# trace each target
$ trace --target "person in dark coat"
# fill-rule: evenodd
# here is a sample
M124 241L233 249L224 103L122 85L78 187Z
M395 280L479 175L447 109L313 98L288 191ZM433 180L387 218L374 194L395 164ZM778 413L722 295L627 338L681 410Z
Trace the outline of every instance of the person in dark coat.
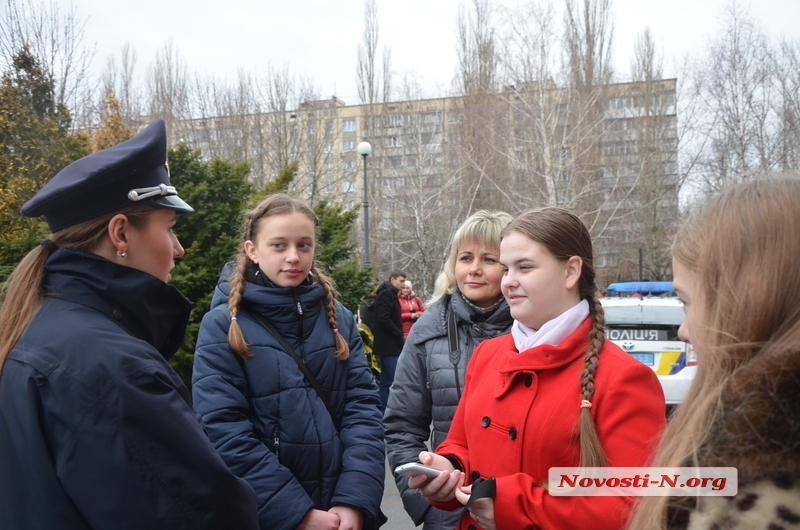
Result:
M168 283L175 260L185 253L173 232L177 214L193 211L170 185L166 162L166 128L160 119L131 140L74 162L51 179L21 210L27 216L45 215L52 234L24 258L11 275L0 314L0 528L118 529L257 529L255 494L248 484L231 473L209 441L186 388L167 361L182 342L192 303Z
M275 530L338 528L354 530L374 529L383 521L380 508L385 478L385 450L377 389L365 358L361 337L352 314L335 299L336 292L327 276L319 270L314 259L318 221L313 211L303 202L281 194L268 196L246 218L244 247L237 261L224 270L212 301L212 309L201 322L195 354L192 389L196 407L205 421L210 437L226 464L257 491L259 528ZM317 391L299 366L303 365L320 387Z
M433 295L427 310L412 327L398 362L396 375L384 417L388 458L391 468L419 460L419 453L427 449L429 442L434 450L445 440L462 393L467 365L475 348L484 340L508 333L513 322L509 308L501 293L502 268L499 262L500 233L513 219L507 212L479 210L466 219L456 231L450 245L447 259L435 283ZM417 526L424 523L423 530L453 530L462 516L460 511L448 512L437 509L416 489L408 488L408 477L394 475L406 511ZM451 355L448 324L452 317L456 330L452 337L457 345L457 354Z
M361 306L358 311L359 322L365 325L369 328L370 332L374 334L374 330L376 329L375 316L375 303L377 296L377 291L381 284L377 284L369 295L365 297L364 302Z
M384 282L378 287L375 308L374 351L381 359L381 370L379 386L381 412L385 410L391 385L393 381L398 359L404 344L400 304L398 298L399 294L405 283L406 275L402 270L392 270L389 276L389 280Z

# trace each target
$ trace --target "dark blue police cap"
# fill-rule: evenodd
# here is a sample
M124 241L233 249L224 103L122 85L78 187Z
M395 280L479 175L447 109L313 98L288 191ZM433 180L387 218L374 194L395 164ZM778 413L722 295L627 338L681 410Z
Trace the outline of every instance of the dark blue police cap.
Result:
M188 204L178 197L177 192L170 184L167 163L167 140L165 123L162 119L151 124L136 136L120 144L79 159L60 171L31 199L21 209L22 214L29 217L45 216L51 231L54 233L69 227L130 206L141 203L173 210L180 214L195 211Z

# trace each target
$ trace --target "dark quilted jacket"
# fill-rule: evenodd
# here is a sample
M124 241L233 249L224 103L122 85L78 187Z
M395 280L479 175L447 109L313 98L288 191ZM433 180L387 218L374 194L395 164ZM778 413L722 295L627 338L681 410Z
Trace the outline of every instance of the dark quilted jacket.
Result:
M350 345L350 357L346 362L335 359L334 337L324 310L324 289L317 283L294 288L265 287L246 282L238 321L254 357L245 361L230 350L227 341L230 318L227 305L229 286L224 280L217 287L211 310L204 318L200 328L194 362L193 393L196 408L204 420L212 442L234 473L246 479L257 493L260 528L289 530L297 527L311 508L326 510L339 504L359 508L365 515L365 529L378 516L384 481L384 444L377 389L365 360L362 342L351 313L337 302L339 331ZM339 433L323 402L307 382L294 360L282 350L277 340L249 315L258 311L292 345L328 395L341 427Z
M431 305L413 326L400 356L384 419L388 457L392 469L401 464L418 461L419 451L428 450L426 443L432 437L430 448L434 449L445 439L459 400L455 370L450 358L447 330L448 311L455 311L461 354L458 364L458 386L463 389L466 366L476 346L482 341L509 332L513 321L505 301L483 322L473 323L473 311L457 291L453 296L446 296ZM406 510L417 525L426 522L426 528L453 528L460 517L458 513L451 516L452 521L447 524L447 515L432 508L427 500L416 490L407 488L407 478L395 476Z

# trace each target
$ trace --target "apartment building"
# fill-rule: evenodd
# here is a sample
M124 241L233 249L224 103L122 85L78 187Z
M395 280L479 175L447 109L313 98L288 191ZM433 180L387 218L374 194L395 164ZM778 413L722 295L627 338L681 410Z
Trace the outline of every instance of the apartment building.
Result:
M582 216L595 238L595 261L603 280L650 278L668 273L669 261L664 249L678 214L678 196L676 79L606 85L582 92L560 88L549 81L521 87L507 87L498 93L347 106L337 98L305 102L293 110L189 120L172 125L173 140L186 142L207 156L249 161L254 181L262 184L274 178L286 165L297 160L300 170L291 190L312 203L325 199L351 208L362 205L365 159L357 154L357 145L364 140L372 145L372 154L366 158L371 232L371 261L381 271L403 266L424 282L432 282L454 228L470 213L480 208L503 209L513 214L545 205L567 207Z

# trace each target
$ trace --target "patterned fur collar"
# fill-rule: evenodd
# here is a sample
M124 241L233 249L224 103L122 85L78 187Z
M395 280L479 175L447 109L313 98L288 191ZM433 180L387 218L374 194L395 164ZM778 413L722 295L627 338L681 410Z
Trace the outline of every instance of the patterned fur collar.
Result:
M698 461L701 466L715 467L720 466L737 468L739 477L739 494L732 498L673 498L670 503L668 528L688 528L692 530L737 528L748 529L800 529L800 352L785 352L780 354L761 355L742 368L730 382L722 398L725 403L725 411L712 426L710 435L698 451Z
M791 530L800 529L800 481L796 480L791 483L763 480L739 488L738 496L730 498L722 497L702 497L699 507L691 516L688 530L711 530L734 529L761 530Z

